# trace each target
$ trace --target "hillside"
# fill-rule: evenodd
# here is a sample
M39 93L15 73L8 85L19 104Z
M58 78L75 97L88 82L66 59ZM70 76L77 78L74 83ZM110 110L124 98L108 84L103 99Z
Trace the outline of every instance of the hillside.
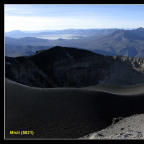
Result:
M103 51L104 51L111 54L109 55L120 55L132 57L144 57L144 47L143 49L144 41L144 29L142 28L138 28L140 29L132 30L120 30L116 31L112 34L108 36L106 36L97 40L96 39L95 48L92 49L96 52L100 52L103 53Z

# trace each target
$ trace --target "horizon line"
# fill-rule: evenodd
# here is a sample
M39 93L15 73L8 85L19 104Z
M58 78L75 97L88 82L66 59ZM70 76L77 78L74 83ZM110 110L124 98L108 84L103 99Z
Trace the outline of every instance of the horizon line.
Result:
M93 30L98 29L131 29L132 30L133 29L144 28L144 27L140 27L126 28L118 28L114 27L116 28L73 28L59 29L44 29L30 30L22 30L18 29L7 31L4 32L8 32L17 31L28 32L41 31L54 31L67 30L74 30L72 29L79 30L88 30L95 29Z

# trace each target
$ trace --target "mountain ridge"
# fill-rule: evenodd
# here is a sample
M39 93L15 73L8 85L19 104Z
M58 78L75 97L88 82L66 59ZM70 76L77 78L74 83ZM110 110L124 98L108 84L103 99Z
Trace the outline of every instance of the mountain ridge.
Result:
M103 55L110 56L122 55L132 57L139 57L143 58L144 56L144 47L143 49L144 41L144 28L138 28L140 29L130 30L118 30L108 35L102 36L93 36L85 38L75 39L62 39L52 40L35 38L31 37L32 38L26 38L28 37L17 39L5 37L5 44L14 45L22 45L43 46L47 46L51 47L59 45L59 46L68 47L82 48L83 49L92 51ZM7 47L6 45L6 49L8 49Z
M35 55L29 56L12 58L8 57L5 58L6 62L6 77L13 80L27 85L39 87L85 87L100 84L109 84L107 83L113 84L128 85L139 84L144 82L144 59L140 58L132 58L124 56L117 56L113 57L109 56L105 56L81 49L57 46L44 51L38 52Z
M69 34L74 35L85 36L83 35L87 36L91 36L94 35L98 36L99 35L103 35L108 34L116 30L116 28L113 28L109 29L71 29L55 30L44 30L37 32L39 31L35 32L36 31L27 32L18 30L14 30L9 32L5 32L5 36L11 37L13 38L17 38L32 37L39 37L47 35L49 36L50 35L60 35Z

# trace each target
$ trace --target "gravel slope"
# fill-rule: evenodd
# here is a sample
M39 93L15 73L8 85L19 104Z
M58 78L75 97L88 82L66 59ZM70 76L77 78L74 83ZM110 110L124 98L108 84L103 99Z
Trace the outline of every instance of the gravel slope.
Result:
M88 135L81 138L79 139L144 139L144 114L139 114L141 115L135 115L125 118L117 118L113 119L113 121L112 125L111 125L105 129L102 130Z

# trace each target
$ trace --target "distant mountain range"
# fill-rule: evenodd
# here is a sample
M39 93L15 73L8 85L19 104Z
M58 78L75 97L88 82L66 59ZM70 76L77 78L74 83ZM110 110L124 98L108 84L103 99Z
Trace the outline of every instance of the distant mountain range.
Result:
M144 83L144 59L140 58L132 58L124 56L117 56L113 57L109 56L105 56L86 50L68 47L63 47L57 46L47 50L37 51L35 55L29 56L18 57L14 58L10 57L5 57L5 76L10 79L26 85L37 87L82 87L95 85L100 84L111 84L130 85Z
M101 54L113 56L118 55L122 55L132 57L144 57L144 30L143 28L139 28L135 30L120 30L116 31L108 36L102 37L98 39L96 39L92 41L93 45L91 49L92 50L96 52Z
M54 36L63 36L61 35L71 36L71 38L77 37L78 38L82 38L90 36L100 36L109 34L117 30L118 29L66 29L62 30L51 30L39 31L35 32L37 31L31 31L31 32L16 30L8 32L5 32L5 36L8 37L17 38L32 37L39 37Z
M108 32L108 34L106 29L102 32L101 36L95 35L93 35L96 31L95 32L91 30L94 33L89 36L83 38L75 39L62 39L60 38L56 40L52 40L44 39L33 37L26 37L17 39L15 38L5 37L5 51L6 56L20 56L28 54L32 54L38 50L39 50L43 49L42 48L38 46L48 46L47 47L48 48L55 46L62 46L69 47L80 48L88 50L104 55L109 56L113 56L120 55L132 57L144 57L144 28L137 28L139 29L129 30L122 30L112 29ZM26 45L30 45L31 47L30 49L26 49L24 52L21 50L22 46L26 46L29 47ZM90 29L89 31L85 31L90 34ZM19 54L16 52L20 50ZM67 33L64 30L63 33ZM70 29L68 32L71 33ZM22 33L18 31L17 33ZM74 30L72 30L73 32L74 34ZM47 48L43 47L45 49ZM107 34L103 34L106 33L107 33ZM36 46L34 47L31 46Z

